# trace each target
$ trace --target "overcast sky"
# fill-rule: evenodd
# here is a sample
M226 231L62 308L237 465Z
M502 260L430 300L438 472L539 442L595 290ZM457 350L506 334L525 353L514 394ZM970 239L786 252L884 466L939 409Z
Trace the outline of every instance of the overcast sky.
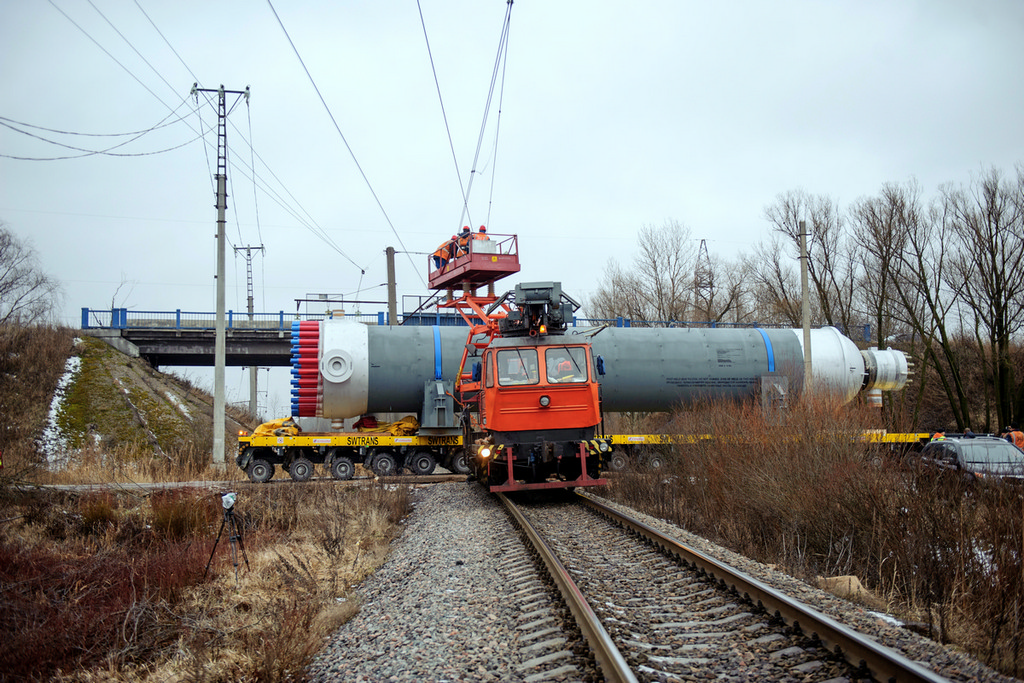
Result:
M35 244L45 270L63 281L67 295L62 320L77 326L82 307L209 311L215 308L215 108L188 96L194 80L203 88L252 89L248 107L241 101L229 115L228 308L246 309L245 259L231 255L231 246L264 245L254 264L256 310L294 312L295 300L317 292L384 300L385 248L429 253L464 222L519 236L522 274L507 281L562 280L564 290L582 301L592 293L609 258L628 265L641 227L678 219L718 255L749 253L770 236L762 211L781 192L798 188L835 197L843 206L889 182L917 178L928 197L944 182L962 183L991 166L1010 172L1024 157L1020 68L1024 60L1024 3L1014 0L692 2L672 0L627 3L519 0L512 6L507 58L499 77L469 202L470 218L462 222L462 192L448 140L449 130L463 185L469 180L506 10L505 0L419 0L448 125L447 131L416 1L322 2L273 0L276 11L337 123L336 127L268 3L256 1L1 0L0 124L0 144L0 220ZM399 254L398 295L425 295L426 255ZM130 139L105 135L147 130L161 127L107 154L51 161L14 159L81 155L25 133L87 149L106 149ZM343 253L314 234L322 229Z

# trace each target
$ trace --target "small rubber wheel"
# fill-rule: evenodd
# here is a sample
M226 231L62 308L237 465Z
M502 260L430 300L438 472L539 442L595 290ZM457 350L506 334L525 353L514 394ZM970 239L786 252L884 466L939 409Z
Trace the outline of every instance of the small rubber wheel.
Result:
M649 469L654 470L661 470L664 466L664 461L663 457L659 454L651 454L647 460L647 465Z
M311 461L303 456L294 460L289 467L289 473L292 479L297 482L307 482L312 476L314 467Z
M333 477L338 480L348 480L352 478L354 474L354 466L352 460L346 456L335 456L331 462L330 470Z
M390 453L385 452L377 454L373 461L372 468L375 474L379 476L394 476L397 472L397 462L395 456Z
M410 466L413 473L417 475L428 475L433 472L437 464L433 455L429 452L425 451L414 453L410 461Z
M251 481L255 483L264 483L270 480L274 474L274 465L263 459L255 459L250 464L247 473Z

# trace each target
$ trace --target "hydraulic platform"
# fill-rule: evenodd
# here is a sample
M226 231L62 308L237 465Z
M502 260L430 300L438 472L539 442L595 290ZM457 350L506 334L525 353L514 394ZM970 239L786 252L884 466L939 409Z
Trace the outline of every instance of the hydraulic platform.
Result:
M469 290L486 285L492 285L495 281L520 271L517 239L516 235L487 235L481 238L479 233L471 233L465 240L456 239L446 244L445 252L441 257L434 256L428 257L428 280L430 289L441 290L461 289Z

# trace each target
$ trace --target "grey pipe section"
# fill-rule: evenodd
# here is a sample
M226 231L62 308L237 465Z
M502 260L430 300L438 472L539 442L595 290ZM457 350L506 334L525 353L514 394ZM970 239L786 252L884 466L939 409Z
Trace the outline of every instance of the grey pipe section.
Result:
M789 393L798 394L802 388L804 367L801 330L742 328L606 328L597 330L570 330L569 341L590 341L595 355L602 357L606 374L600 378L604 410L612 412L633 411L663 411L704 399L740 400L759 396L764 376L787 377ZM467 335L466 327L379 327L341 320L324 321L320 338L329 339L331 348L321 352L347 354L346 362L365 364L339 383L323 376L324 417L339 419L374 412L418 412L422 406L424 381L434 378L439 365L441 379L455 380ZM861 391L876 388L895 391L906 384L908 363L903 353L893 350L862 350L832 327L813 330L812 359L816 391L832 391L848 402Z

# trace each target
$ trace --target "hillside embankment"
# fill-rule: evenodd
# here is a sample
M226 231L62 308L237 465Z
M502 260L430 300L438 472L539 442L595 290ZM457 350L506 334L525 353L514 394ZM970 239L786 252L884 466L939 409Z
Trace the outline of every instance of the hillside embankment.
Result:
M17 414L4 410L21 428L4 443L8 467L15 466L20 473L50 479L64 470L94 466L102 470L105 464L133 465L138 476L165 478L203 471L212 450L212 396L186 379L157 371L141 359L128 356L96 338L78 335L67 329L35 328L7 331L0 342L8 365L0 391L0 402L21 406ZM230 407L225 422L225 434L233 435L240 429L252 429L259 423L256 417ZM225 462L232 463L235 447L232 438L225 443Z
M0 471L0 632L0 681L147 681L200 683L297 680L326 637L359 608L351 589L381 564L410 504L407 489L374 485L357 487L231 484L238 497L231 514L238 527L228 526L218 483L226 472L209 467L212 439L210 396L187 381L155 371L142 360L126 356L102 342L63 328L0 328L0 409L5 417L0 437L5 466ZM207 481L203 488L138 488L127 482ZM256 425L252 417L231 410L225 433ZM39 486L48 483L108 485L88 492ZM233 462L234 439L227 439L227 476L242 479Z

